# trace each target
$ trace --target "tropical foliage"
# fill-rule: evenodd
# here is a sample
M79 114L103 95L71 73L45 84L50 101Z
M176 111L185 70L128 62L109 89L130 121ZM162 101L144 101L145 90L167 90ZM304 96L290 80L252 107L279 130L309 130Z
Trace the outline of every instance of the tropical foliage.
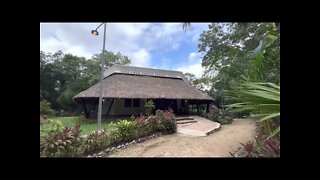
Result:
M40 102L40 113L46 114L51 113L49 109L51 108L59 112L63 110L72 114L79 114L83 108L79 104L75 103L72 99L76 94L95 84L99 81L101 65L101 58L100 54L93 55L93 58L88 59L70 54L64 54L61 50L53 54L40 51L40 99L45 99L48 103L43 100L42 105ZM107 51L105 54L105 64L107 68L114 64L127 65L131 63L131 60L126 56L119 53L115 54Z
M115 124L115 128L111 130L102 129L104 130L94 131L87 135L81 135L81 129L79 124L74 127L64 127L60 121L54 121L50 120L41 126L40 127L40 157L70 157L86 155L105 148L134 140L140 137L144 137L159 132L167 134L176 132L177 128L175 115L173 114L172 110L164 111L158 110L156 115L144 116L134 119L130 121L126 120L121 120Z
M146 110L146 115L150 115L154 112L153 111L155 108L154 102L152 100L148 100L145 104L145 106L144 106Z
M200 35L199 52L204 54L202 62L202 65L205 70L204 76L209 78L211 87L210 94L216 99L217 107L221 107L225 100L224 90L230 89L233 84L241 81L247 78L249 81L268 82L279 84L280 80L280 32L278 23L213 23L209 25L209 30L204 32Z
M258 137L255 141L242 146L247 150L247 157L254 157L253 153L276 157L280 155L280 23L210 23L209 30L205 31L200 35L199 52L203 53L202 67L206 69L203 76L208 78L206 85L211 87L209 91L210 95L215 98L215 105L219 108L226 108L232 112L251 113L251 116L259 119L258 128ZM215 114L210 116L216 120L219 115ZM190 23L184 23L184 28L190 26ZM196 81L193 77L192 84Z
M280 132L280 123L274 130L270 122L271 121L278 121L280 117L280 86L272 83L260 83L246 82L242 84L238 84L233 90L225 91L228 93L229 97L228 97L230 101L238 101L238 103L234 103L226 106L226 107L231 108L233 112L245 111L249 111L253 112L252 117L258 117L263 124L269 135L269 137L277 136Z

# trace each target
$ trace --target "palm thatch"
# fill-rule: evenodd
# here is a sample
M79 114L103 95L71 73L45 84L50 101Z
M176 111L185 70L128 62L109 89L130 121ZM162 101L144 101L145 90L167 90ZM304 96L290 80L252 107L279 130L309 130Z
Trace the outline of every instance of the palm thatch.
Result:
M169 99L178 99L201 100L206 100L213 101L213 98L195 88L181 78L175 78L151 76L145 76L129 74L113 73L104 79L103 86L103 98L139 98L144 99L151 98L156 99L160 98ZM74 97L75 101L80 103L82 98L98 98L100 89L100 83L99 83L80 93Z

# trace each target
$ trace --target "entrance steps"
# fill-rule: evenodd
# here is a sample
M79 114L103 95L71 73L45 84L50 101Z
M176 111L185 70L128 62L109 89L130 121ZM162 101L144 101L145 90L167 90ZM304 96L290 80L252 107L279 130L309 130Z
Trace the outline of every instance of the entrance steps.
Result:
M176 118L177 124L182 124L191 123L195 123L198 121L193 119L195 118L193 118L188 116L184 116L182 117L178 117Z

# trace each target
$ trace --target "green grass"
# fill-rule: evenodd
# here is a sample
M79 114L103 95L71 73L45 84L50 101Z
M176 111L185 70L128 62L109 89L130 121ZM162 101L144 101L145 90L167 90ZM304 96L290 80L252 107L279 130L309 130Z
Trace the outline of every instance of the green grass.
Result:
M76 116L72 117L62 117L50 118L50 120L57 120L61 122L63 126L68 127L73 127L77 124L80 124L81 126L80 130L81 129L82 130L81 134L90 134L92 131L97 130L97 121L96 119L92 119L88 120L81 116ZM102 119L101 126L102 129L105 128L109 131L112 130L116 129L115 124L118 120L114 119Z

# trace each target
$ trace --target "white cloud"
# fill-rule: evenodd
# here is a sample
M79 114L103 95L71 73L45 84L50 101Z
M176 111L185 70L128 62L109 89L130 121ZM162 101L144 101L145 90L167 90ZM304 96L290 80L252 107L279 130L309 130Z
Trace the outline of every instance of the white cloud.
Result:
M197 53L195 52L193 52L189 54L189 59L192 59L196 57L197 55Z
M91 53L87 52L85 48L84 50L84 47L79 45L72 45L68 42L65 41L61 41L55 38L49 37L51 38L45 39L41 44L41 46L44 50L45 48L47 52L55 52L59 50L62 50L65 54L70 53L79 56L89 58L92 56Z
M119 52L129 57L132 61L132 65L146 67L157 66L173 68L177 66L176 59L165 64L161 64L161 58L173 59L169 55L170 53L184 51L184 47L194 44L193 39L199 36L200 31L206 27L207 27L207 23L191 23L191 27L185 33L182 29L182 23L107 23L106 36L106 50L111 51L115 53ZM91 30L96 28L101 23L40 23L40 50L53 53L59 50L79 56L83 56L90 59L92 55L100 53L102 49L103 39L103 25L99 29L99 36L92 36ZM192 65L197 64L198 56L189 54L194 58L189 58L188 64L182 64L182 66Z
M151 57L149 52L145 49L141 49L138 51L134 52L132 56L133 56L132 61L132 65L140 67L150 67L150 59Z
M184 73L189 73L193 74L198 78L200 78L202 75L204 70L201 65L201 62L194 64L189 64L182 66L178 68L177 67L177 71L182 71Z
M187 63L180 64L180 66L175 70L182 71L184 73L189 73L193 74L198 78L199 78L203 75L204 69L201 64L201 55L200 53L192 52L189 55Z

